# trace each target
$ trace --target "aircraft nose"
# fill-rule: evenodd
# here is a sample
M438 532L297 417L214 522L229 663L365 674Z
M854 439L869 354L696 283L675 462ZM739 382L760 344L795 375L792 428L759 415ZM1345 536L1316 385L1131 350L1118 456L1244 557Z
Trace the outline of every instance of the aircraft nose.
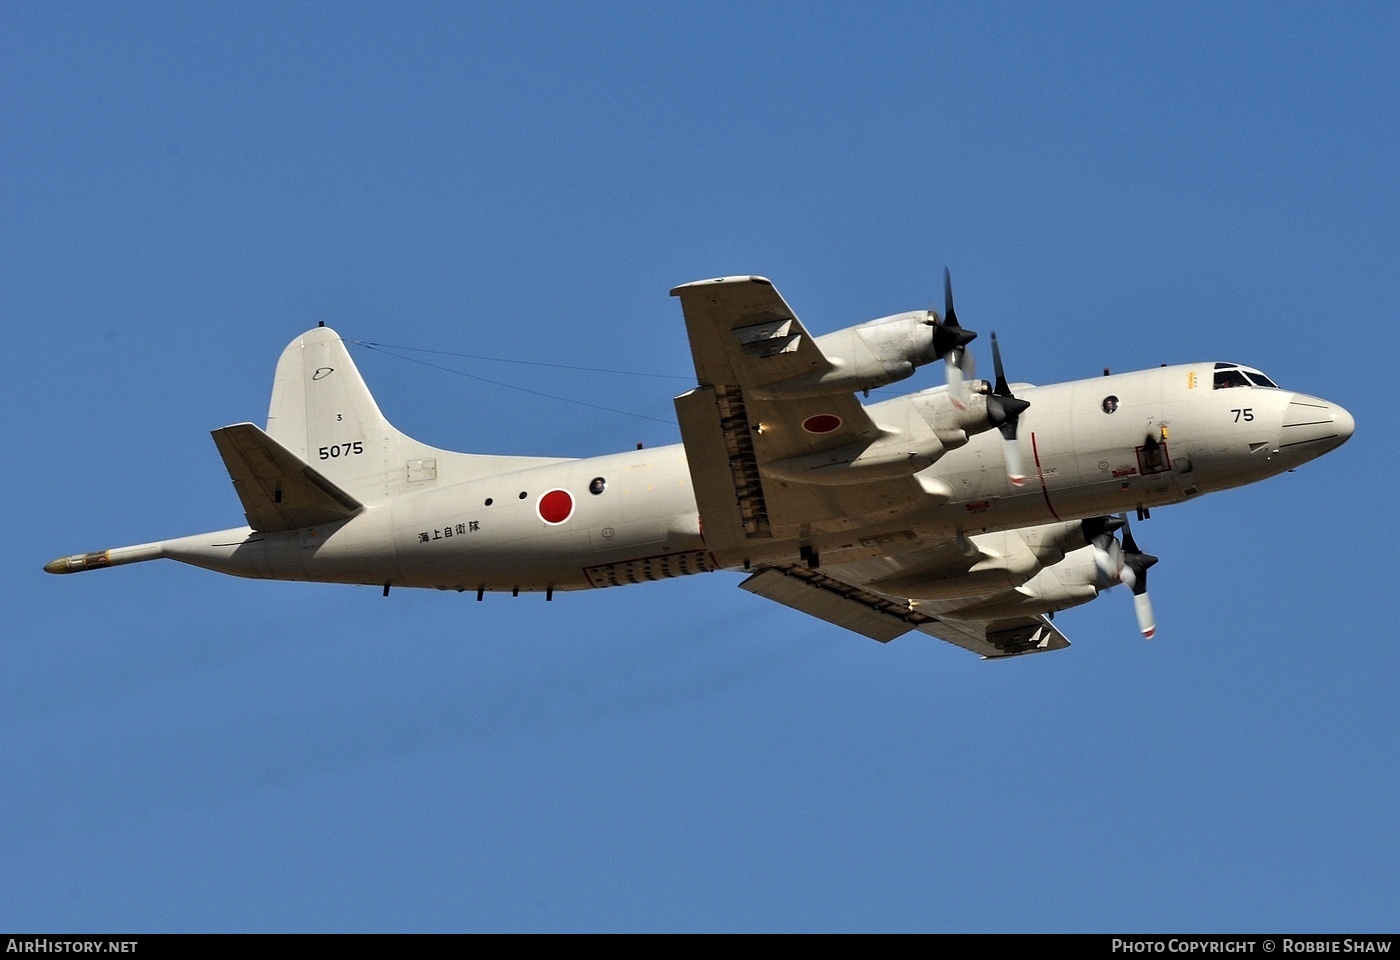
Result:
M1354 435L1355 423L1353 416L1345 409L1339 405L1330 404L1333 415L1333 420L1338 437L1338 446Z
M1300 461L1314 458L1339 446L1352 436L1356 423L1351 414L1339 405L1302 394L1295 394L1288 403L1280 432L1279 448L1281 452L1297 457Z

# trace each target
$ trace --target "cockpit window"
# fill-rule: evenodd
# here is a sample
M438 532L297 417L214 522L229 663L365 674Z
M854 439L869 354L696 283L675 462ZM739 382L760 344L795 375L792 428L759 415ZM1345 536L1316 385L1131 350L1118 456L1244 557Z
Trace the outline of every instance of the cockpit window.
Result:
M1218 369L1214 375L1213 389L1221 389L1250 386L1250 382L1239 369Z
M1278 389L1276 384L1269 378L1260 372L1251 368L1242 367L1238 364L1222 363L1216 363L1213 384L1213 389L1220 389L1250 386L1260 386Z

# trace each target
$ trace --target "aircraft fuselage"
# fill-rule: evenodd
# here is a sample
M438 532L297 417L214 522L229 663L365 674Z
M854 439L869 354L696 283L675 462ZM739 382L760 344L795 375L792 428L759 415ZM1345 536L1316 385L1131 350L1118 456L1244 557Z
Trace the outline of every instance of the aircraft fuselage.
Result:
M1022 418L1019 439L1028 477L1019 488L1007 479L995 430L977 434L924 470L951 488L953 497L852 526L850 517L834 517L825 531L819 522L803 536L777 538L750 557L717 559L705 546L684 448L679 445L541 464L480 479L434 485L373 503L351 519L277 533L259 533L245 527L134 548L238 576L480 591L552 591L618 585L814 554L828 563L857 562L885 537L952 537L1040 525L1169 504L1284 472L1342 443L1354 429L1350 415L1336 405L1285 390L1254 386L1213 389L1211 363L1167 367L1040 387L1013 385L1031 405ZM868 405L875 423L901 420L913 396Z

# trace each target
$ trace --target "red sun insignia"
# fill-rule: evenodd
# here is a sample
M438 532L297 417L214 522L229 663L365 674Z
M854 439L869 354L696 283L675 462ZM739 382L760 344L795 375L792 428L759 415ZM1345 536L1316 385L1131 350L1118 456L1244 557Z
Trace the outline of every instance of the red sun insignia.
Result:
M560 489L556 489L546 492L539 500L537 506L538 514L545 523L553 525L562 523L568 519L573 509L573 499L567 491Z
M831 414L818 414L807 418L802 424L804 430L813 434L825 434L837 430L842 424L841 418Z

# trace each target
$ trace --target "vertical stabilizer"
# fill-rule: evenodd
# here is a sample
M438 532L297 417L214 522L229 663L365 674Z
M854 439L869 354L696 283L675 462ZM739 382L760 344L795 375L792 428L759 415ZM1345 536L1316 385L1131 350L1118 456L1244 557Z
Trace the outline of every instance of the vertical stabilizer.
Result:
M552 458L480 456L440 450L421 443L399 432L385 419L337 332L322 326L302 334L286 347L277 365L266 433L341 489L367 503L448 483L463 481L556 461Z
M320 326L295 339L284 351L277 366L266 431L272 438L344 489L375 499L383 490L384 474L400 435L385 419L339 336L332 329Z

